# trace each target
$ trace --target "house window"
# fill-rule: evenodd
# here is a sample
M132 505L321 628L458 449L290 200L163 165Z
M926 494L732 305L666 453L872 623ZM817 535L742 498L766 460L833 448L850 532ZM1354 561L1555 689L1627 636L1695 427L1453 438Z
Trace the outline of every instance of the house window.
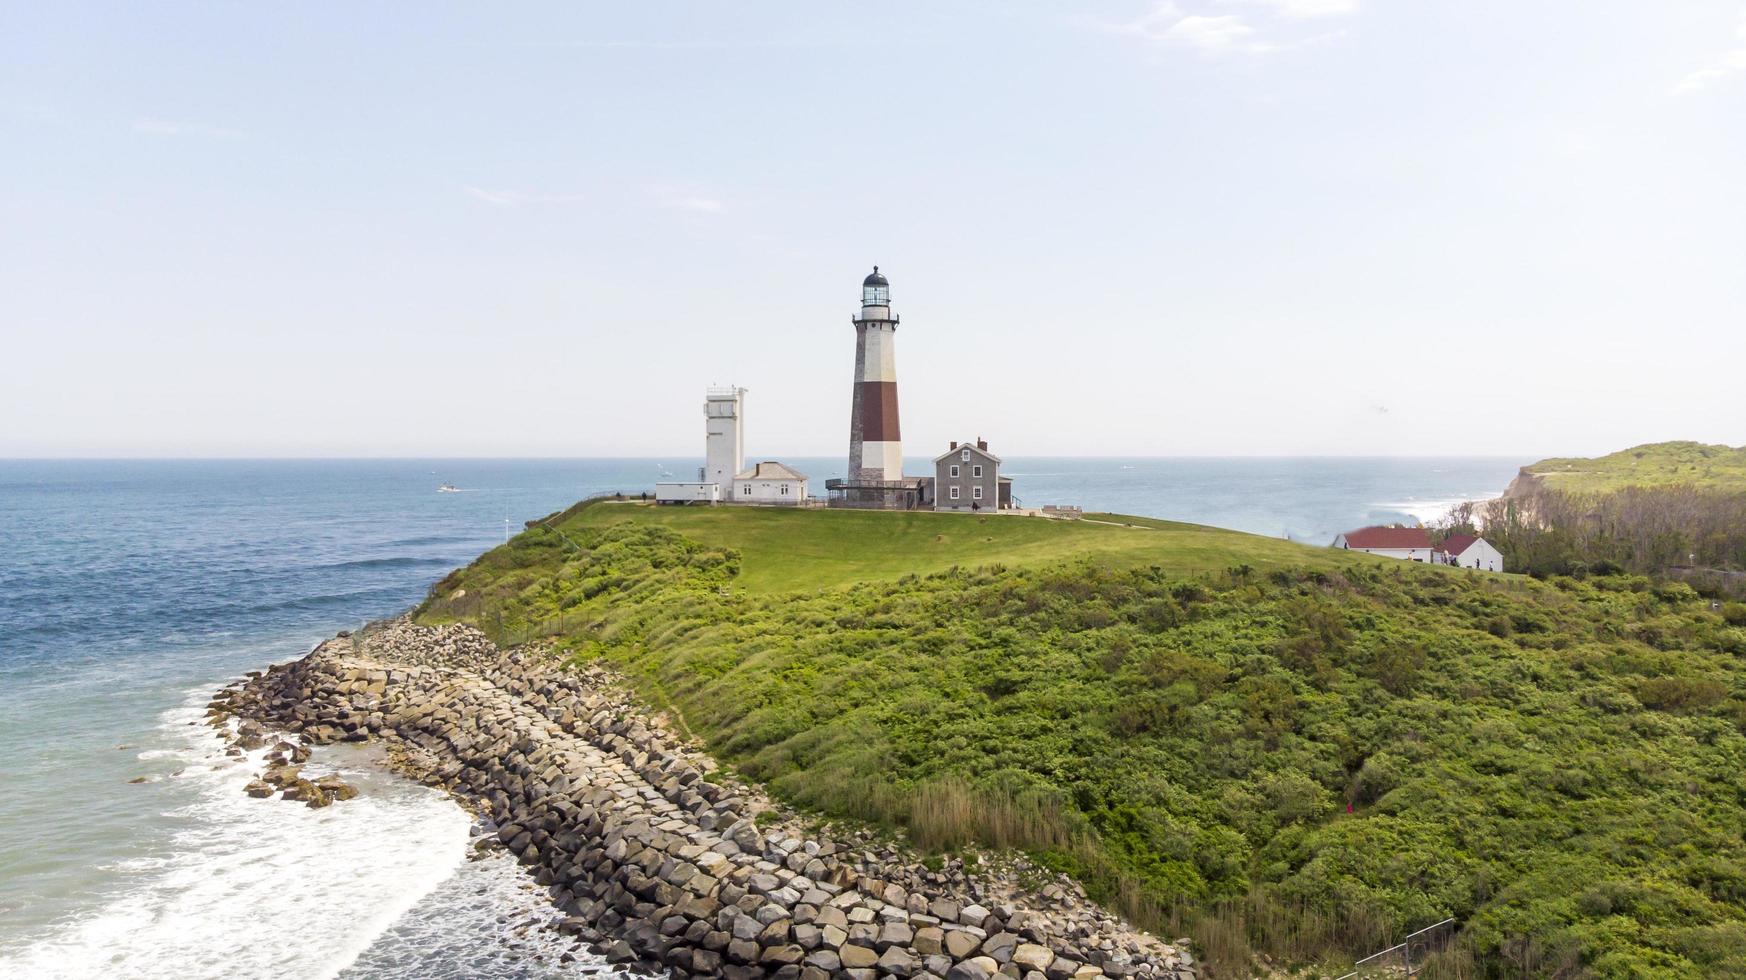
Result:
M979 464L972 467L973 477L979 479L983 476L983 466Z
M789 485L785 484L781 484L780 493L783 495L789 495Z
M954 500L958 500L960 497L960 488L957 486L952 486L949 490L949 499Z
M975 486L973 489L973 499L978 500L982 499L983 495L983 486Z
M752 486L749 484L743 484L742 487L742 495L750 495L752 492Z
M971 456L970 452L967 448L961 451L961 460L967 462L970 460Z
M956 464L951 465L949 474L951 478L958 478L960 475L960 467Z

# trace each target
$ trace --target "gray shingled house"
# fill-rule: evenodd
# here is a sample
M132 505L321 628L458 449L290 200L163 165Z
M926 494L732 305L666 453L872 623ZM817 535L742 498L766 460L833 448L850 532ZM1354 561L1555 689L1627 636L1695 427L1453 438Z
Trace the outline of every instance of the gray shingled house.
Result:
M933 501L934 509L940 511L964 511L1007 508L1011 507L1011 481L999 476L1000 458L989 452L985 440L952 442L950 450L934 459Z

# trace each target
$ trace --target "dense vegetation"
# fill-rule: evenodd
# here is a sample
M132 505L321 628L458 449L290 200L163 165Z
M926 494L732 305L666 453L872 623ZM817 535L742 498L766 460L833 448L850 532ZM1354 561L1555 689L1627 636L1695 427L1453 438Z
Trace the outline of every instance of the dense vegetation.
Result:
M1709 445L1691 441L1673 441L1642 445L1598 458L1551 458L1525 467L1524 472L1541 479L1547 486L1566 493L1583 494L1607 493L1632 487L1640 488L1674 486L1746 492L1746 447L1734 448L1723 445Z
M1456 514L1455 525L1482 523L1485 536L1504 553L1508 567L1538 575L1581 573L1616 568L1658 575L1677 566L1716 589L1746 589L1746 577L1727 574L1746 569L1746 450L1685 441L1642 446L1596 459L1551 459L1526 467L1505 498L1488 504L1481 512Z
M812 546L791 561L835 567L900 527L896 515L652 509L607 503L538 526L440 583L419 613L429 620L468 617L510 640L552 632L581 656L615 660L651 700L670 707L725 760L801 807L905 827L924 846L948 848L974 841L1028 848L1151 925L1194 931L1206 958L1230 976L1252 951L1299 963L1356 956L1449 915L1463 928L1442 966L1453 975L1709 976L1746 973L1746 671L1746 606L1712 607L1686 586L1621 575L1538 582L1306 548L1210 529L1062 525L1018 518L929 515L921 534L977 543L988 564L901 575L884 566L868 581L809 589L774 572L791 559L769 546L804 534ZM1090 556L1066 561L1038 542L1066 533ZM1219 541L1235 559L1210 571L1203 560ZM1014 559L1000 564L998 551L1011 534ZM756 590L739 584L762 566Z

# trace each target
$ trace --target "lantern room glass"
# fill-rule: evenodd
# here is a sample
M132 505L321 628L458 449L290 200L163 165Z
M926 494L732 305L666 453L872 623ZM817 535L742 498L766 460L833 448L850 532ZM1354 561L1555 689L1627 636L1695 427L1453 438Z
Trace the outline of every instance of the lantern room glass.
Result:
M889 287L878 285L864 285L863 306L889 306Z

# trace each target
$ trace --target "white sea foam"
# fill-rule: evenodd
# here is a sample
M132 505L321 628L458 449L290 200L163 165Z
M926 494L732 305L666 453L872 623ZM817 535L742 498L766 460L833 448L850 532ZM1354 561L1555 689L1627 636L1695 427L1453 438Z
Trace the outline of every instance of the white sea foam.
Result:
M307 770L311 775L336 767L363 790L358 798L315 811L287 801L250 799L242 790L258 767L226 760L220 743L200 721L208 691L201 691L182 707L162 716L162 729L174 733L184 767L179 779L197 781L193 802L162 815L177 827L163 854L139 856L112 868L116 888L103 904L0 958L0 976L43 978L134 977L330 977L339 973L418 901L447 879L463 861L470 818L440 793L382 773L341 752L321 749Z
M562 915L514 858L498 851L480 860L464 862L446 881L406 913L341 974L341 980L477 980L481 978L515 978L519 980L545 980L581 976L628 976L585 948L580 941L550 928Z
M1373 503L1367 506L1375 510L1398 512L1410 515L1422 523L1431 524L1446 518L1454 508L1465 502L1483 503L1500 495L1494 492L1461 497L1383 502Z

